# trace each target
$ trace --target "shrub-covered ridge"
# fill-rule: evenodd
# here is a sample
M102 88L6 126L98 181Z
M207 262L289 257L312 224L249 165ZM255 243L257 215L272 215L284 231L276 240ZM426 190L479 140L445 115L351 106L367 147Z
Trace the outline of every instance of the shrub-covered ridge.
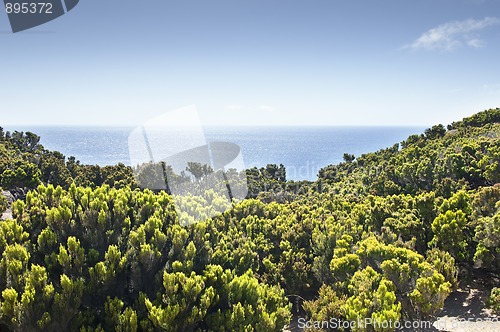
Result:
M354 321L369 318L379 322L402 320L432 319L441 309L445 300L465 276L480 273L498 274L500 267L500 190L499 109L492 109L447 126L435 126L390 148L357 157L346 154L345 163L324 167L315 183L286 181L286 169L274 165L249 171L250 198L236 202L223 214L186 227L181 226L171 197L167 192L138 189L130 168L121 165L111 168L81 165L73 159L43 149L32 134L1 134L0 165L2 184L9 189L18 186L30 188L25 198L12 204L13 219L0 221L0 323L2 328L15 331L95 330L236 331L280 331L291 318L292 304L310 319L323 321L332 318ZM201 214L213 215L205 209L220 198L212 191L202 200L187 196L180 203ZM499 306L498 291L493 289L490 304L495 310ZM374 326L357 326L357 330L388 330Z

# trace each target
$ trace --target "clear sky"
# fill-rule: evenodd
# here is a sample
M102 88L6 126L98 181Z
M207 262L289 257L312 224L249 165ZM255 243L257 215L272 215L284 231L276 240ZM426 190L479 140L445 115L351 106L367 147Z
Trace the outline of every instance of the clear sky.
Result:
M496 0L299 0L81 0L78 6L60 18L25 32L11 33L6 13L0 11L0 125L137 125L164 112L192 104L196 104L205 125L420 125L445 124L484 109L500 106L500 1Z

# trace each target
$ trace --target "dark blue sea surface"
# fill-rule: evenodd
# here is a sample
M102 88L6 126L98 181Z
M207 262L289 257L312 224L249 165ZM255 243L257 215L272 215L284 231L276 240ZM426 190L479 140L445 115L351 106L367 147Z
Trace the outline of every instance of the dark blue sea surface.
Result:
M284 164L287 170L287 178L295 180L312 180L316 179L319 169L330 164L340 163L345 152L356 156L391 146L406 139L410 134L421 134L425 128L419 127L219 127L209 127L204 130L207 141L219 141L235 143L240 146L246 169L254 166L261 167L271 163ZM128 145L128 137L133 128L113 127L6 127L7 130L31 131L41 136L41 143L46 149L59 151L67 156L74 156L84 164L112 165L120 162L129 165L130 161Z

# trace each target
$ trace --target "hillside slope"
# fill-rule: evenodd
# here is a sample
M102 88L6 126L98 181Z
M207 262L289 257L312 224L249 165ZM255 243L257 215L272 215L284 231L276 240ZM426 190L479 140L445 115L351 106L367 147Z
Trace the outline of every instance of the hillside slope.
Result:
M57 153L44 150L31 134L2 135L0 147L0 172L2 184L8 188L27 187L26 196L12 204L13 219L0 221L0 329L14 331L100 331L104 330L139 331L280 331L290 320L292 310L301 310L308 319L319 321L334 319L352 322L372 320L372 325L354 327L358 330L378 330L392 322L384 331L396 330L394 322L406 320L434 320L452 291L475 275L498 275L500 271L500 186L496 184L499 178L499 109L486 111L452 124L448 129L440 124L391 148L353 158L347 155L346 162L324 168L316 182L299 184L289 181L277 165L249 170L255 198L236 202L223 214L183 228L175 211L175 203L201 215L211 216L223 199L212 192L202 197L188 196L175 199L164 191L154 192L137 188L130 169L122 165L107 169L82 165ZM490 305L494 310L500 310L500 290L492 288Z

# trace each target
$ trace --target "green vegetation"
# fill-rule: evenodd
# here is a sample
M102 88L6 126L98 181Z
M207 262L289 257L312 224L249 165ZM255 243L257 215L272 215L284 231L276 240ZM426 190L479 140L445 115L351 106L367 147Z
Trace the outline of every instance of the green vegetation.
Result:
M495 288L492 289L490 297L488 303L492 310L497 314L499 314L500 312L500 288L495 287Z
M299 304L311 320L328 320L333 317L345 320L370 318L379 323L404 319L431 319L442 309L445 300L466 274L500 272L500 168L500 108L480 113L449 126L435 126L390 148L356 157L346 153L342 163L321 169L317 182L287 182L285 167L274 165L246 170L250 192L247 199L233 202L232 207L221 215L184 227L176 213L173 197L167 191L140 189L131 169L124 165L103 167L84 165L59 153L44 150L35 134L0 132L0 182L4 189L30 188L24 198L12 203L13 220L0 221L0 329L15 331L280 331L290 320L295 298L306 298ZM180 197L176 202L202 215L207 207L223 199L212 191L203 197ZM191 163L188 171L199 181L213 170ZM359 331L394 331L380 325L355 327ZM498 289L492 289L490 304L496 311L500 302ZM152 180L138 176L139 182Z

